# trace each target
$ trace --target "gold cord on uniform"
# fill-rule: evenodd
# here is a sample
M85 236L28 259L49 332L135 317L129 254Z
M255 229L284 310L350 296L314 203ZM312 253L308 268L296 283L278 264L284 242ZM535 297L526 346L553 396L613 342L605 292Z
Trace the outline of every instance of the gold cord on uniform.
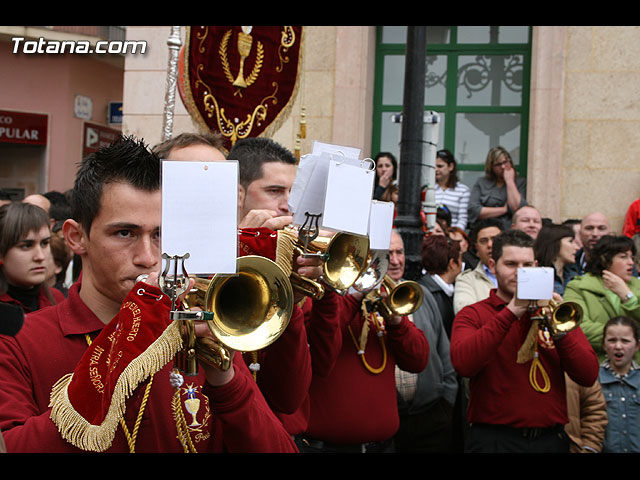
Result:
M379 374L385 369L387 361L387 352L384 337L384 321L375 311L369 312L366 305L367 302L362 302L363 323L359 341L356 337L350 325L348 325L348 330L363 364L367 370L374 374ZM370 323L375 326L376 332L382 351L382 361L380 366L376 368L372 367L367 361L365 355L366 346L370 329Z
M153 381L153 375L151 375L144 394L140 408L134 425L133 434L130 433L125 421L124 418L120 418L120 424L126 437L130 453L135 453L135 446L144 410L146 406L150 393L151 388ZM85 333L85 338L88 345L90 346L92 342L90 335Z

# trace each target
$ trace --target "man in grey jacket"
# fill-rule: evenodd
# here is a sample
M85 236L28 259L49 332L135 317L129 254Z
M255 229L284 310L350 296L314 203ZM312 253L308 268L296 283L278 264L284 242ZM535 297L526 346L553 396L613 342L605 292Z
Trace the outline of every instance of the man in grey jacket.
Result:
M447 453L453 452L453 410L458 386L455 372L451 364L449 353L449 342L436 301L430 292L425 287L421 286L424 296L423 304L410 318L419 329L423 331L429 343L430 349L427 367L418 374L413 374L396 369L396 385L398 396L398 406L400 418L400 428L394 439L396 452ZM389 269L389 275L397 282L401 281L404 273L404 249L401 255L395 255L395 262L401 264Z

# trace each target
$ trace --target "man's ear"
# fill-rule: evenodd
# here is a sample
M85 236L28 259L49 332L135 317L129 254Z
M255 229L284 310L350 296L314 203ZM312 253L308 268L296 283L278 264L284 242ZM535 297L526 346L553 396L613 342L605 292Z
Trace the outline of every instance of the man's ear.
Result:
M72 219L67 219L62 226L62 231L66 242L74 254L81 255L85 254L87 250L87 236L83 227L76 221Z
M495 275L495 267L496 263L494 259L491 256L488 260L488 266L491 272L493 272Z
M243 207L246 195L246 190L244 186L239 184L238 187L238 207L239 211L243 211Z

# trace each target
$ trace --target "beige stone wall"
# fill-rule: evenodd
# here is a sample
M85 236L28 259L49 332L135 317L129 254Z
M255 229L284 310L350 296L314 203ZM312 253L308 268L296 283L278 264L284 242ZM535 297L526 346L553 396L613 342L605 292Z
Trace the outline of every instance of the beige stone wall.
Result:
M579 27L567 27L564 132L563 152L564 162L564 195L561 211L563 218L582 216L591 211L600 210L610 218L614 229L620 233L627 206L640 195L640 80L640 27L629 27L583 26Z
M314 140L358 147L369 151L371 141L372 95L375 53L375 27L358 26L354 27L312 26L304 28L303 53L303 68L299 92L288 119L274 135L274 139L290 149L295 150L302 106L306 107L307 137L301 143L302 155L310 151ZM133 40L148 40L149 49L146 55L127 56L125 67L123 131L144 138L151 146L162 139L164 103L169 52L167 41L170 31L170 26L129 26L127 30L127 38ZM174 134L196 130L178 95L174 117Z

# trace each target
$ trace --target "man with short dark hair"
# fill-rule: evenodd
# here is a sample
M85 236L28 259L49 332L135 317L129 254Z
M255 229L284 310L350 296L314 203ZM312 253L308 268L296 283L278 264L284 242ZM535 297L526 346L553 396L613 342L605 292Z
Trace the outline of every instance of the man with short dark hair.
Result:
M239 162L239 186L238 211L239 227L260 227L278 230L291 223L293 219L288 203L290 192L296 177L297 167L297 159L289 150L271 139L260 137L253 137L240 140L232 147L227 158Z
M465 306L484 299L488 296L490 290L496 286L495 276L489 265L492 250L493 240L502 230L502 224L498 219L489 218L483 219L476 223L471 233L471 240L475 247L479 260L475 268L471 270L466 270L457 277L454 290L454 310L456 314Z
M490 263L496 274L498 287L491 291L487 299L466 307L455 317L450 348L452 364L459 374L470 379L470 397L468 411L469 429L465 452L569 452L569 442L563 427L568 421L564 373L581 386L592 386L597 379L599 367L597 357L581 329L577 328L564 334L546 335L532 315L527 305L516 301L518 269L536 266L532 238L519 230L510 230L499 235L494 239Z
M80 166L73 189L72 218L65 222L63 230L70 248L82 258L82 277L70 289L68 298L62 303L27 316L20 332L14 338L0 336L0 426L9 452L77 452L81 450L116 452L295 452L294 443L269 408L240 355L233 356L231 368L225 371L202 362L197 375L187 377L183 384L172 384L174 350L179 349L179 330L169 318L171 302L157 284L160 265L160 230L161 216L160 159L142 143L130 137L123 137L87 157ZM139 281L140 274L150 274L147 281ZM111 375L121 369L116 383Z

